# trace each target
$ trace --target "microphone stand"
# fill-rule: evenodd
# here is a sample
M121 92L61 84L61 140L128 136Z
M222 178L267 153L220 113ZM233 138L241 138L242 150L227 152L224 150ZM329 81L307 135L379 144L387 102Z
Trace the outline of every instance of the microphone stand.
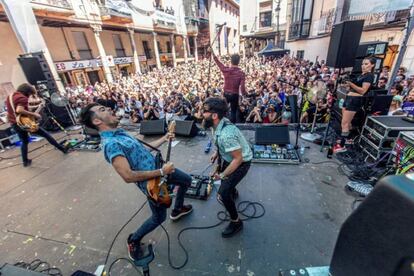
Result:
M208 48L212 49L211 50L209 58L209 62L208 75L208 87L206 93L211 88L210 84L211 68L211 61L213 53L213 49L212 44L213 46L216 40L217 40L218 36L221 32L221 31L225 24L219 26L220 31L217 32L213 40L210 44Z

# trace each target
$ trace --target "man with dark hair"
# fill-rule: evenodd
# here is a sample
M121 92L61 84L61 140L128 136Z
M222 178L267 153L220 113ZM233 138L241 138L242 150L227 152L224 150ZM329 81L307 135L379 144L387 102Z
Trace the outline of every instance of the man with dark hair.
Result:
M16 118L19 115L30 116L38 120L42 118L39 113L41 108L39 108L34 112L30 112L28 104L29 96L33 95L37 92L34 87L27 83L22 83L13 94L6 99L5 103L7 108L7 112L8 120L14 130L17 134L21 142L21 154L24 167L31 166L32 160L28 158L28 152L29 136L27 131L18 126ZM37 135L44 137L47 141L58 149L65 154L67 153L67 150L61 145L45 130L41 127L35 132L31 133Z
M189 175L175 168L173 163L169 162L165 164L160 168L156 167L155 159L151 153L137 140L122 129L118 129L119 120L111 109L95 103L91 103L81 111L80 118L81 123L91 128L97 129L100 133L103 143L103 149L105 158L114 168L126 183L135 183L144 194L148 197L148 192L146 188L148 180L167 175L169 176L167 183L179 186L176 196L175 204L170 216L171 220L176 220L192 212L192 205L184 205L184 196L192 180ZM135 233L129 235L127 241L129 257L134 260L140 259L144 254L145 248L141 241L143 237L155 229L166 220L167 206L160 205L151 200L147 200L153 215L145 221L143 225L137 229ZM153 147L157 148L174 136L169 134L149 144Z
M239 95L240 91L243 95L247 94L245 86L245 73L238 67L240 60L240 56L237 54L233 54L231 57L231 65L229 68L221 63L217 56L215 56L213 51L209 48L214 60L223 74L224 78L224 96L229 104L231 108L230 119L232 123L236 123L237 118L237 114L239 102Z
M243 224L239 217L234 200L238 193L235 186L241 181L248 172L253 155L249 145L245 138L237 127L231 123L224 117L227 113L228 108L227 103L223 98L207 98L203 106L203 124L204 128L214 128L214 141L217 148L216 152L210 157L213 164L218 158L218 171L214 175L214 180L221 180L221 184L218 193L218 199L224 206L230 216L230 222L221 235L226 238L232 236L238 232L243 228Z

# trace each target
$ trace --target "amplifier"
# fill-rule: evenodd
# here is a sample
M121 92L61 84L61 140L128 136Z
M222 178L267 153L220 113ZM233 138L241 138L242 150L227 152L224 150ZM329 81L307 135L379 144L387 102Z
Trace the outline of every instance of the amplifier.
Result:
M278 145L272 144L274 145L253 145L253 158L252 162L257 163L274 163L279 164L277 163L288 164L299 164L300 160L296 150L290 144L286 146L281 147Z

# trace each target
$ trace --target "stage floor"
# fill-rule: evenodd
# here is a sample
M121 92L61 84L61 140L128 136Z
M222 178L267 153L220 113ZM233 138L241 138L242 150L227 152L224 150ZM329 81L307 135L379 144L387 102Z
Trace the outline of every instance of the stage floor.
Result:
M245 222L243 231L229 239L223 239L220 234L225 225L206 230L191 230L184 233L182 239L189 253L189 262L182 270L174 270L169 266L167 255L167 239L161 227L145 238L155 242L155 259L150 265L151 275L277 275L279 269L329 265L339 228L350 213L354 198L345 192L346 177L339 174L334 163L311 164L328 160L325 152L320 154L318 146L299 140L301 145L310 146L303 156L311 161L297 165L253 164L247 176L238 186L240 196L238 201L247 200L260 202L266 207L265 217ZM65 156L48 145L28 155L33 157L46 152L34 160L31 168L24 168L20 165L0 170L1 175L0 194L0 266L4 263L29 262L38 258L60 268L64 275L70 275L78 269L94 273L97 266L104 263L107 251L116 233L146 199L134 184L125 184L104 159L102 152L72 152ZM164 224L172 239L172 260L176 266L182 263L184 255L176 240L177 233L184 227L213 225L217 223L216 213L224 208L216 202L215 191L208 201L185 200L194 205L194 213L174 223L168 219ZM210 158L203 152L209 137L196 137L192 139L176 138L179 142L172 150L172 160L176 166L190 173L200 173ZM143 210L121 233L112 250L109 263L119 257L127 257L125 238L149 216L150 210L146 205ZM136 275L136 271L126 262L120 262L114 267L112 275ZM19 157L0 161L1 168L21 162ZM14 149L0 155L19 155L18 149ZM42 141L29 145L31 150L46 141ZM245 134L252 140L254 132L245 130ZM290 139L294 143L294 132Z

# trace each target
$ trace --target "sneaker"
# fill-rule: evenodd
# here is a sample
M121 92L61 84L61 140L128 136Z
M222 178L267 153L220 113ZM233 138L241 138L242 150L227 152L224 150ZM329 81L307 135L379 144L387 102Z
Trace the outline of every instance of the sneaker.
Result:
M27 161L23 163L23 166L26 167L30 166L32 164L32 160L30 159L27 160Z
M134 234L130 234L128 237L127 242L128 255L129 257L132 261L136 261L142 258L144 255L145 249L144 251L145 245L144 243L139 243L139 244L133 241L132 240L132 235Z
M340 144L336 144L333 149L333 153L337 153L346 152L347 150L348 149L344 146L345 147L340 146Z
M222 237L224 238L228 238L233 236L241 230L243 229L243 223L240 219L236 222L231 221L227 227L226 227L222 233Z
M184 216L192 212L193 210L193 209L192 205L188 204L190 205L183 205L183 207L179 210L175 210L177 209L172 210L171 214L170 215L170 219L174 221L175 221Z

